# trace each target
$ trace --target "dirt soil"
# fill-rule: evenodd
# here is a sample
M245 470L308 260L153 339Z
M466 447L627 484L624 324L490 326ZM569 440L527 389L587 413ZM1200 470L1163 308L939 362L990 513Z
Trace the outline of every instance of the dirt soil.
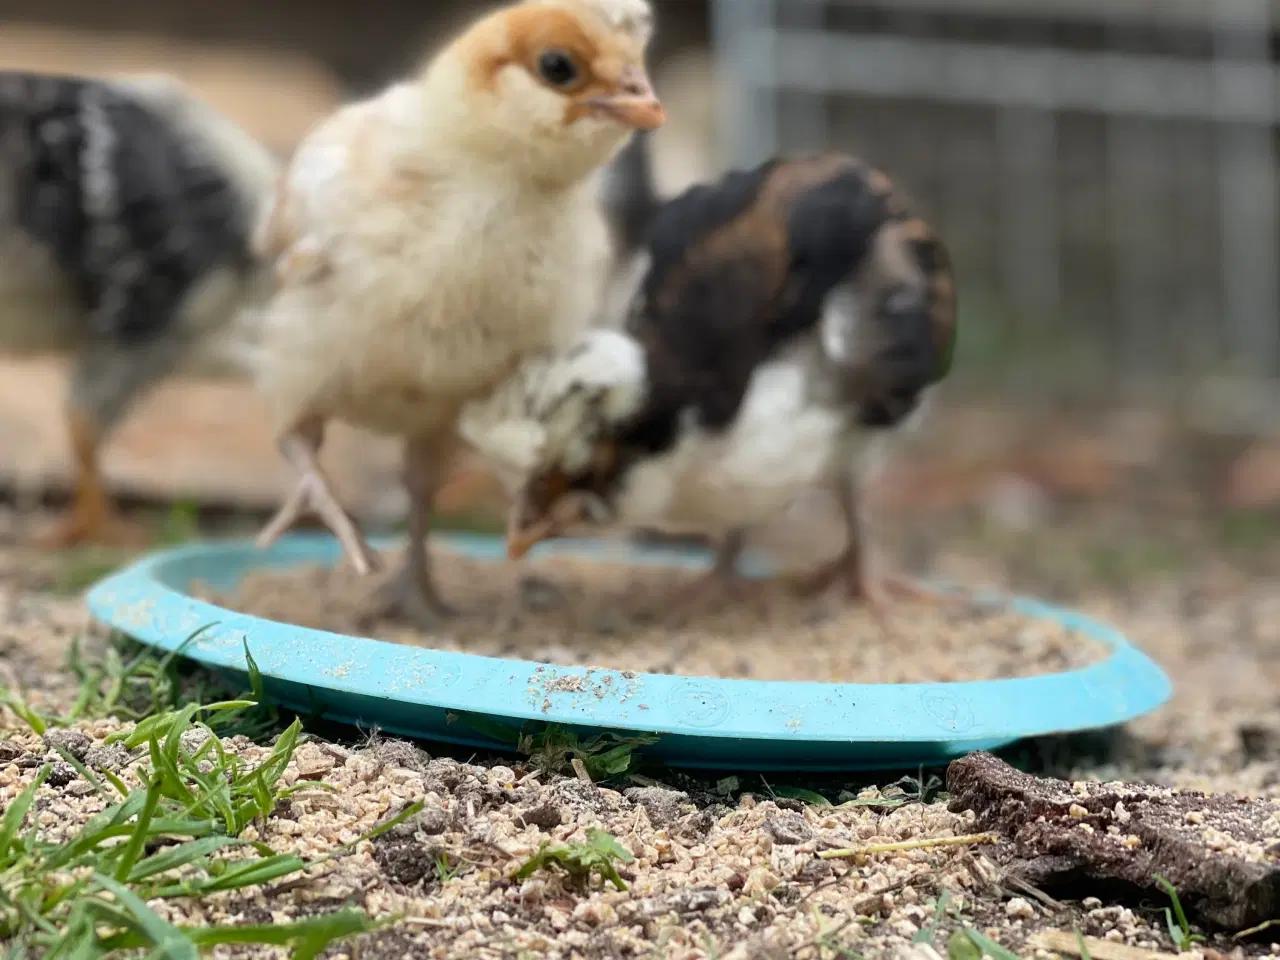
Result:
M328 731L300 747L284 781L321 780L337 790L305 790L265 823L260 836L277 850L316 854L335 848L416 798L427 804L419 820L320 868L307 881L191 902L178 900L157 906L170 920L226 924L287 920L353 903L376 915L403 913L397 925L328 954L355 958L668 957L672 960L946 956L949 936L962 923L974 926L1023 958L1055 956L1045 945L1074 941L1074 928L1092 939L1094 958L1175 956L1159 895L1082 871L1038 875L1039 887L1010 869L1023 851L980 801L952 785L952 801L879 805L900 773L786 783L753 775L708 780L667 771L602 787L576 779L541 775L521 757L450 756L445 749ZM1091 553L1070 536L1082 526L1070 521L1035 540L969 536L934 526L935 548L916 566L956 581L1005 585L1072 603L1120 626L1170 672L1178 691L1171 705L1117 733L1025 743L1005 755L1025 769L1078 781L1134 780L1151 787L1280 800L1280 578L1210 554L1185 553L1177 571L1154 562L1120 571L1113 553ZM0 685L24 688L34 703L65 706L76 691L61 666L73 636L93 635L78 599L55 591L61 561L11 545L0 547ZM579 888L552 871L514 882L510 873L545 840L578 842L593 825L610 831L636 858L621 871L629 889ZM49 748L8 713L0 713L7 740L0 761L0 807L17 795ZM37 816L51 837L92 817L99 802L74 776L41 789ZM1182 956L1280 957L1280 932L1237 943L1225 931L1204 929L1209 938ZM828 849L961 836L988 829L996 833L991 843L902 849L853 858L820 858ZM789 785L818 789L837 803L818 807L773 793ZM119 724L107 719L79 725L93 749ZM268 748L230 739L225 748L256 759ZM127 771L141 757L86 754ZM1272 848L1250 842L1250 855L1269 865ZM26 523L0 517L0 540ZM1100 539L1114 544L1118 528L1108 523ZM263 950L218 956L282 956ZM945 891L951 905L939 915L937 900ZM1088 818L1101 815L1081 799Z
M903 601L887 624L879 623L868 610L844 603L837 590L811 600L796 599L777 584L736 600L721 591L696 615L673 608L673 601L698 575L568 558L537 560L521 566L481 564L441 549L433 552L441 591L463 614L435 635L377 618L376 596L402 561L389 556L386 572L376 578L361 578L347 564L255 573L232 595L220 597L198 587L193 592L238 611L341 633L370 635L395 642L502 657L657 673L794 681L891 683L981 680L1056 672L1086 665L1106 653L1099 644L1054 623L1028 618L1005 607L964 602ZM901 657L902 643L910 642L914 656Z

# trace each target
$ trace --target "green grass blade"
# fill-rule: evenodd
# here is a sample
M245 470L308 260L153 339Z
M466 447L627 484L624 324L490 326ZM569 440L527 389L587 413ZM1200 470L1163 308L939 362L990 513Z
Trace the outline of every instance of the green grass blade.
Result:
M6 706L28 725L32 731L42 737L49 727L47 721L24 701L5 690L0 690L0 706Z
M206 949L222 945L295 946L294 957L313 958L336 941L354 935L373 931L386 924L368 919L362 911L348 909L339 912L286 924L264 925L217 926L180 929L197 948ZM136 931L130 931L105 940L103 946L112 951L135 950L146 946L146 938Z
M101 781L86 765L63 747L55 744L54 749L62 758L66 762L99 793L104 793L105 789Z
M141 855L145 843L149 835L152 822L161 798L161 788L158 775L149 784L142 809L114 872L114 879L122 883L127 879Z
M129 912L142 930L156 947L155 955L165 957L169 960L198 960L199 954L197 947L187 935L155 913L138 896L116 881L100 874L94 874L94 883L115 897L123 909Z
M775 796L797 800L816 806L832 806L831 802L825 797L815 791L783 785L773 788Z
M996 960L1022 960L1016 954L971 927L966 927L965 932L971 941L986 955Z
M0 822L0 864L6 863L20 830L34 802L37 792L53 768L47 763L41 766L32 782L9 806Z
M214 836L188 842L159 852L137 862L127 875L127 883L137 884L152 877L186 866L194 865L219 849L234 845L239 845L245 842L231 837Z
M243 863L237 863L220 876L215 877L195 886L201 894L246 888L271 882L302 870L308 866L307 862L294 855L279 854Z
M353 847L358 844L379 837L415 816L423 810L425 805L423 801L414 801L406 806L393 817L373 827L350 844L344 846Z

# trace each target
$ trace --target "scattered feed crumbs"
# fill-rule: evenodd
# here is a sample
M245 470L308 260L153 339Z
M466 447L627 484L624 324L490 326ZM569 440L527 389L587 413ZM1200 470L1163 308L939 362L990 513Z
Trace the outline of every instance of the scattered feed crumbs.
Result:
M867 611L830 598L807 602L766 590L767 606L726 603L685 626L667 616L672 592L696 574L602 562L544 559L525 566L482 564L439 551L436 569L444 595L464 612L448 629L430 637L404 625L372 619L373 595L391 574L362 579L346 566L254 571L231 596L219 595L196 583L192 592L234 609L283 622L447 650L568 665L586 665L650 673L798 681L894 683L979 680L1057 672L1085 665L1103 656L1102 646L1054 623L1032 619L1001 607L903 602L893 609L891 629L886 631ZM902 657L902 644L908 637L914 655Z
M972 848L943 847L897 852L855 862L817 857L824 850L907 839L942 838L971 832L971 816L950 813L940 804L884 811L863 805L815 808L743 795L732 805L699 806L685 793L661 787L609 789L574 779L540 780L508 765L482 766L432 758L405 743L381 740L357 751L315 741L300 745L281 782L302 787L275 814L242 836L309 859L334 852L416 799L426 803L419 817L312 870L306 879L192 899L156 900L149 905L170 923L206 925L280 923L356 905L374 916L404 915L402 921L365 939L358 954L364 960L405 957L477 958L545 955L558 958L775 956L742 952L748 944L781 944L787 953L820 943L876 957L898 956L936 915L929 902L945 887L960 905L990 891L990 875ZM605 830L635 857L619 868L628 890L598 885L582 887L558 871L543 870L520 882L510 877L544 842L577 844L592 827ZM105 802L75 776L63 784L41 787L31 817L49 840L68 840ZM8 804L30 781L48 746L32 734L16 734L8 741L15 755L0 767L0 805ZM88 756L117 723L78 725ZM256 763L269 750L232 737L223 748ZM138 749L120 775L133 782L147 751ZM268 948L253 948L225 956L284 957ZM1008 922L995 900L991 915ZM351 956L349 945L327 955Z

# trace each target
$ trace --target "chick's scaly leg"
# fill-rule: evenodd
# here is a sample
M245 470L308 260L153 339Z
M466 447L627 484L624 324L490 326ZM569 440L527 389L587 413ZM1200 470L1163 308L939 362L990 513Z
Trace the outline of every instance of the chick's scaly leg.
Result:
M754 592L750 581L738 572L738 561L744 548L746 536L744 530L739 529L730 532L717 548L712 568L687 585L677 590L671 599L672 608L681 620L704 613L727 598L738 601L747 599Z
M846 528L846 548L837 557L810 573L788 578L788 584L792 591L802 596L812 596L838 584L848 600L866 605L882 622L892 599L912 599L932 602L939 599L938 595L899 575L873 576L870 567L865 533L859 506L857 485L853 477L842 477L838 490L838 500Z
M443 622L456 615L456 611L441 599L432 575L427 540L436 497L443 485L445 468L449 461L449 446L443 442L432 438L407 440L405 446L403 479L410 498L407 547L404 565L375 601L373 615L404 620L427 632L440 628Z
M149 538L145 528L120 516L107 494L100 469L99 452L104 441L138 396L177 366L188 346L183 338L162 333L138 343L124 343L110 336L96 336L86 343L73 368L67 408L67 422L77 473L73 504L68 514L51 530L39 538L46 547L61 548L88 542L121 547L143 546Z
M144 546L149 540L147 529L142 525L126 519L117 510L106 490L100 467L98 455L101 444L101 435L95 424L83 415L71 410L67 415L68 428L76 464L77 475L72 506L66 515L38 538L39 545L53 549L62 549L85 543L91 543L120 548L136 548Z
M323 440L324 423L318 419L311 419L286 434L280 442L281 452L301 475L297 484L280 509L259 534L256 545L265 549L277 540L309 511L313 511L336 537L359 574L364 575L380 568L380 561L334 494L329 479L318 462L318 453Z

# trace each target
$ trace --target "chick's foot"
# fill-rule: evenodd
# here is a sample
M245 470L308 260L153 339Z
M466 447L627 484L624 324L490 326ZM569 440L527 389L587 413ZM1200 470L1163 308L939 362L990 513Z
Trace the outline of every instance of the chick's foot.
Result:
M883 624L891 607L898 601L937 603L945 601L945 597L901 575L891 574L876 577L869 574L859 551L848 551L813 571L783 578L783 584L792 595L804 598L812 598L836 589L846 601L866 607Z
M382 564L349 515L339 502L318 462L316 454L318 445L302 435L290 435L281 444L281 450L301 475L297 485L281 508L262 530L257 539L259 549L269 547L309 512L315 513L334 535L360 575L366 575L380 568Z
M406 623L426 633L436 632L458 615L458 610L443 601L431 579L418 576L407 563L391 581L377 592L363 618L365 624L371 624L379 620L390 620Z
M125 549L141 548L150 541L149 531L142 525L126 519L118 512L107 492L98 459L102 430L89 418L73 413L68 416L68 431L78 473L72 507L51 529L36 537L38 545L51 549L61 549L84 544L92 544Z
M150 542L150 531L143 525L124 517L104 499L100 502L78 496L72 508L49 529L40 534L36 539L39 546L49 549L65 549L76 546L91 544L120 549L140 549Z
M686 622L692 619L713 614L729 606L753 603L761 598L759 583L734 572L713 570L674 591L667 603L668 615L677 622Z

